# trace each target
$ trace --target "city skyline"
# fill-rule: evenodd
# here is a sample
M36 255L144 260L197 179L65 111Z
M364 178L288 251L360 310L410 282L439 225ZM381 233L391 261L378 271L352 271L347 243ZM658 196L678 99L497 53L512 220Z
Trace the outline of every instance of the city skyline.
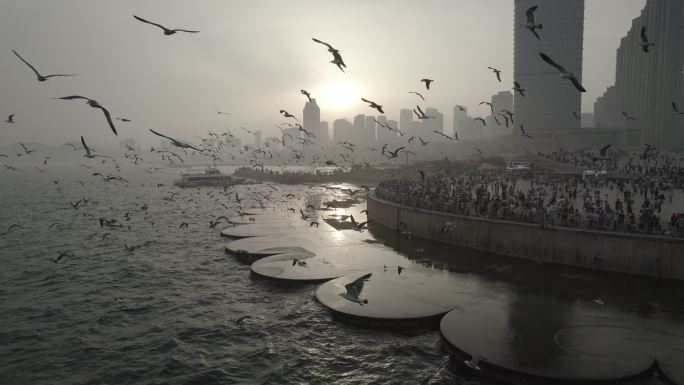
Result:
M436 0L429 7L438 10L428 18L417 17L422 7L409 2L354 2L313 7L311 2L296 1L286 5L258 2L240 7L242 13L252 14L264 7L261 20L244 21L227 4L215 3L210 13L209 7L181 8L179 3L143 3L123 2L112 5L73 1L55 4L39 1L28 3L4 3L0 15L0 32L7 37L0 54L0 63L8 74L0 80L0 112L4 116L15 113L17 124L0 130L2 142L35 141L58 144L86 135L94 142L112 140L101 128L101 116L78 105L55 102L51 98L74 94L89 95L109 107L114 115L132 120L127 124L119 123L122 135L135 137L139 143L153 143L146 129L152 128L185 138L228 127L247 141L251 138L238 132L240 126L262 131L265 138L278 132L273 126L283 121L277 110L298 111L305 97L298 92L304 87L319 101L323 120L331 122L337 117L376 113L356 98L365 97L384 105L390 119L400 119L399 110L418 103L447 112L443 119L452 121L451 109L457 104L467 105L475 116L485 115L486 109L477 103L512 87L512 55L513 2L489 1L468 5ZM582 99L586 110L612 81L603 74L615 72L612 53L646 1L619 1L622 12L616 16L612 10L617 1L586 4L584 79L590 92ZM133 13L173 25L200 30L200 34L169 37L152 33L148 27L133 19ZM15 49L42 71L74 73L78 75L37 84L28 69L11 53ZM340 49L349 67L344 74L330 63L325 48L311 41L312 36L330 42ZM371 22L379 11L390 9L389 19L415 26L405 31ZM374 41L358 40L349 32L358 25L370 26L361 33L376 36ZM503 70L503 83L496 82L486 66L496 66ZM303 26L293 21L307 10L314 21ZM419 80L425 76L436 79L429 92ZM478 34L479 45L466 45L471 34ZM409 91L420 91L429 99L425 103ZM417 54L410 49L420 40L422 48ZM231 116L217 115L214 105ZM220 39L226 41L220 48L214 44ZM250 70L259 75L244 76Z

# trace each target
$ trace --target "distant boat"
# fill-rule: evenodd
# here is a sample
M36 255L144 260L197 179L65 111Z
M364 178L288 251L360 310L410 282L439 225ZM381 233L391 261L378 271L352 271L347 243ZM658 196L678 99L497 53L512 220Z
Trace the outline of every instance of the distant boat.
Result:
M177 186L182 187L218 186L227 186L245 184L251 184L260 183L252 179L238 177L222 173L217 167L208 167L202 170L197 170L181 173L181 179L173 183Z

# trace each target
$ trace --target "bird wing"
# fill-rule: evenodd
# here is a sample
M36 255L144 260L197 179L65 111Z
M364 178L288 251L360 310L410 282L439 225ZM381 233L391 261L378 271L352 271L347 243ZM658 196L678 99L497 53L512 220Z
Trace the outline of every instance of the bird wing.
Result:
M315 38L312 38L313 41L324 45L328 47L329 49L334 50L336 49L334 48L329 44Z
M71 96L68 96L56 98L52 98L54 99L69 100L83 99L86 100L92 100L86 97L75 95Z
M172 30L175 32L180 32L193 33L197 33L201 31L192 30L178 29L177 29Z
M548 56L542 52L540 52L540 55L542 59L543 60L547 63L555 68L560 72L563 73L567 73L567 70L563 67L555 62Z
M172 138L157 132L151 129L149 129L149 131L156 135L170 140L175 142L176 140Z
M535 22L534 12L537 10L538 6L532 6L534 7L530 7L526 12L527 19L528 23L534 24Z
M29 151L27 147L22 143L21 142L19 143L24 150L24 151L28 153Z
M371 104L375 104L375 103L371 101L364 98L361 98L361 100L367 103Z
M648 43L648 38L646 34L646 28L644 25L641 30L640 35L643 43Z
M540 36L539 35L535 29L530 29L530 30L538 40L540 40Z
M418 110L422 116L425 116L425 114L422 109L421 109L419 105L416 106Z
M571 79L570 80L575 87L576 88L581 92L586 92L586 90L574 76L573 76L569 78Z
M133 16L134 18L142 22L156 26L164 30L167 30L167 28L159 24L152 22L149 21L134 15Z
M118 135L110 114L108 110L107 109L103 107L99 107L103 112L109 125L111 129L115 135Z
M372 273L369 273L358 278L354 281L344 286L348 295L357 299L363 289L364 283L367 280L371 277Z
M84 139L82 135L81 137L81 141L84 148L88 157L92 156L90 150L86 144Z
M14 50L11 51L23 62L32 69L35 74L40 77L41 76L37 70L29 63L24 59Z

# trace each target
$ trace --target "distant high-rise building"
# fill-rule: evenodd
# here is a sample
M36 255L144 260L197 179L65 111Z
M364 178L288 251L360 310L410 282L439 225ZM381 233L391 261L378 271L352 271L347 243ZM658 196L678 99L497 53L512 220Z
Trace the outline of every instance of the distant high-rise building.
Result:
M397 138L396 132L390 130L383 126L377 125L377 141L380 143L392 143L396 142ZM391 125L392 120L388 122L386 116L378 116L377 118L378 122L383 125L390 124L391 127L396 128L396 125Z
M283 136L283 142L284 140L283 146L291 146L299 144L300 143L296 139L300 137L300 132L297 128L293 127L291 128L287 128L282 130Z
M258 130L254 132L255 146L260 147L262 143L262 134L260 130Z
M349 140L355 143L361 141L366 129L366 117L363 113L355 116L353 123L354 127L352 138Z
M321 121L319 127L319 139L323 145L328 143L330 139L329 132L329 125L327 121Z
M400 114L399 127L401 131L411 135L416 135L413 131L413 118L414 112L410 109L401 109Z
M509 135L513 129L513 125L510 121L508 129L505 124L505 120L503 116L498 115L503 110L512 111L513 99L513 95L511 91L502 91L492 96L490 102L492 105L493 115L488 116L486 119L487 127L483 128L484 137L489 140L496 140L505 135Z
M367 143L374 142L376 138L376 125L374 116L366 116L365 126L365 130L360 138Z
M345 119L336 119L333 124L333 136L335 141L352 141L354 127L352 123Z
M433 117L422 121L422 126L418 134L426 136L435 135L433 131L443 132L444 124L444 118L443 114L436 109L437 108L427 107L424 111L427 116Z
M303 111L303 128L319 137L320 121L320 109L316 102L316 98L312 98L311 101L306 101Z
M639 17L633 20L631 29L622 40L617 52L615 86L609 88L603 96L597 100L595 110L597 125L606 125L617 120L625 123L625 145L638 145L644 142L660 148L673 149L684 149L684 121L681 116L674 115L671 104L674 100L681 109L684 102L684 78L682 70L684 66L684 3L680 0L648 0ZM649 52L644 52L641 45L641 28L645 26L648 37L655 45L650 47ZM638 119L625 121L623 112ZM639 130L643 131L643 138L635 138L640 135Z
M525 91L525 98L516 93L514 103L516 125L524 124L526 131L545 130L576 129L580 127L579 121L573 117L572 112L581 113L581 93L566 79L560 79L557 71L541 59L539 53L543 52L572 73L581 83L582 71L584 18L585 0L545 0L542 5L538 0L514 0L514 77L504 81L512 86L512 81L517 81ZM536 20L544 26L538 31L542 39L537 39L529 30L523 27L526 22L526 12L530 7L540 5L535 14Z
M618 112L617 97L617 91L614 85L606 90L602 96L598 97L594 105L594 126L599 128L604 127L624 127L624 117Z

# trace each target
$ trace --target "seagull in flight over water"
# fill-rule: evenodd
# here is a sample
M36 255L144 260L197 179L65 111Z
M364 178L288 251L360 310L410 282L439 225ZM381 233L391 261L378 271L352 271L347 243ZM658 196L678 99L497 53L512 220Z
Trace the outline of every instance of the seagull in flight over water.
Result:
M118 135L116 128L112 120L110 112L104 107L96 101L92 99L82 96L75 95L56 98L52 99L69 100L77 100L79 99L86 100L88 105L93 108L97 108L102 110L109 125L112 132L116 135Z
M152 132L152 133L156 135L167 139L171 141L172 145L173 145L180 148L189 148L201 152L201 150L188 144L186 144L175 139L162 134L155 131L151 129L148 130Z
M378 104L372 101L368 100L364 98L361 98L361 100L367 103L369 103L369 107L377 109L379 112L384 114L384 112L381 105Z
M581 92L586 92L586 89L582 86L577 78L573 74L569 72L563 67L552 60L552 59L542 52L540 52L541 59L547 63L552 66L559 71L561 79L566 79L570 80L577 90Z
M97 155L93 155L91 152L91 150L87 145L82 135L81 138L81 142L83 146L83 148L86 152L87 153L83 156L87 158L91 158L100 157L113 159L111 157L107 156Z
M358 278L349 284L345 285L346 293L340 293L339 295L348 300L352 302L357 303L360 305L364 305L368 303L368 299L360 299L359 297L363 289L365 281L367 281L372 275L372 273L368 273Z
M150 24L158 27L162 29L164 34L164 35L169 36L175 34L176 32L197 33L200 31L191 30L179 29L170 29L163 26L159 24L152 22L149 21L137 16L133 15L134 18L144 23Z
M31 68L36 75L38 81L43 82L47 80L52 77L59 77L74 76L76 75L70 74L56 74L46 75L44 76L39 73L33 66L24 59L14 50L11 51L23 62L30 68Z

